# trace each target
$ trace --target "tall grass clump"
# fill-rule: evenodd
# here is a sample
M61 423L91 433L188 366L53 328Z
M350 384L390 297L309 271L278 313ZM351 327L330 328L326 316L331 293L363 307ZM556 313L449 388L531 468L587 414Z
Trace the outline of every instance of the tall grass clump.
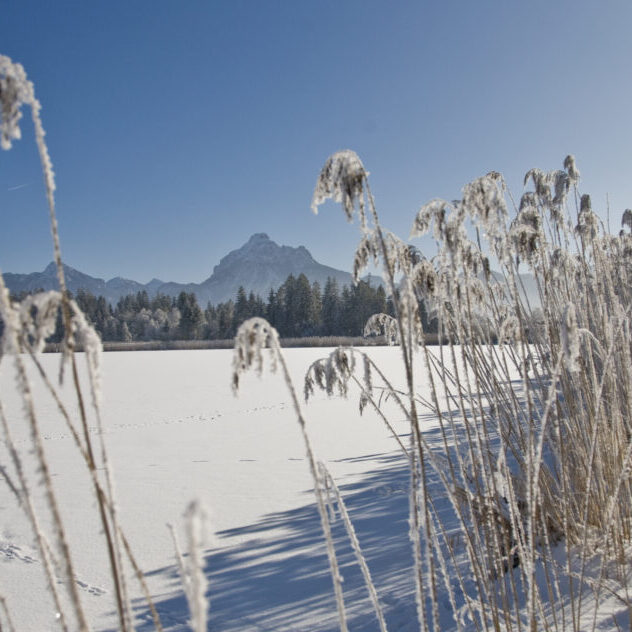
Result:
M77 544L69 539L67 522L52 478L50 457L46 450L34 400L31 373L26 369L29 362L56 405L60 418L70 433L92 488L102 536L95 534L95 538L102 541L110 573L112 591L119 630L134 630L128 583L130 575L138 581L157 630L163 630L143 574L120 523L115 499L113 478L104 441L101 411L100 362L102 347L99 336L66 290L55 206L55 177L40 115L41 106L22 66L0 54L0 143L3 150L10 149L13 141L21 138L20 122L23 108L30 109L43 174L57 274L60 291L44 292L27 297L20 303L13 303L0 273L0 320L2 324L0 343L0 368L12 372L22 404L22 418L10 416L0 402L0 426L7 462L0 464L2 479L23 511L31 528L53 604L50 629L87 631L92 628L79 592L74 563ZM64 337L61 347L61 363L58 377L47 374L38 357L47 339L55 330L58 312L62 315ZM11 604L1 595L2 613L0 621L12 630ZM84 351L88 384L81 381L76 349ZM62 392L63 381L71 381L72 402L68 402ZM26 429L29 439L26 447L14 437ZM89 423L97 425L96 440L90 431Z
M591 206L590 196L579 194L579 172L571 155L564 160L564 169L547 172L532 168L524 177L526 191L516 205L499 173L492 172L466 185L460 201L431 200L414 217L411 238L432 234L438 249L431 259L382 227L362 161L350 150L330 156L317 181L312 206L314 212L328 198L341 203L347 219L358 219L362 236L353 261L356 279L369 262L380 265L394 305L394 316L375 314L367 324L367 333L379 333L400 346L406 388L395 388L367 355L354 351L362 360L362 372L336 373L330 359L315 363L306 376L306 397L316 388L344 394L352 380L359 387L361 408L370 403L388 425L372 374L379 380L379 392L393 397L410 424L410 447L404 450L410 467L410 533L420 630L443 630L447 622L438 607L446 592L451 606L451 627L486 630L593 630L613 597L619 610L630 608L627 581L630 557L632 435L631 431L632 339L630 330L632 251L632 211L625 210L620 234L609 235ZM422 301L437 321L440 346L427 346L420 311ZM423 425L430 419L439 425L443 448L439 451L424 438ZM529 304L521 271L532 274L537 288L537 304ZM453 517L449 525L435 506L443 497L449 499ZM417 391L416 374L429 385L429 397ZM449 528L458 524L458 538Z

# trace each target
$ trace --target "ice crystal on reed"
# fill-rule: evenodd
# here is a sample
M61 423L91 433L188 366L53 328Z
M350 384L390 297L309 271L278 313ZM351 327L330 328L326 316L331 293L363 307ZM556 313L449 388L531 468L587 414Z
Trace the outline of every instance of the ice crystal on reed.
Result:
M85 352L89 370L93 401L95 406L100 405L101 395L101 372L100 374L102 345L99 337L92 325L88 322L83 313L75 302L71 300L70 305L72 312L71 328L74 339L79 342Z
M55 330L57 317L61 304L61 294L56 291L49 291L27 296L19 305L19 315L21 327L22 337L27 340L34 352L39 352L43 350L47 338L53 334Z
M564 161L564 167L568 174L572 184L577 184L580 178L580 173L576 166L575 159L574 155L567 155Z
M524 181L525 186L530 178L533 183L538 202L544 206L548 207L551 202L551 197L550 180L548 174L537 168L532 168L525 174Z
M581 196L580 207L580 211L578 215L578 223L575 229L578 234L584 238L593 239L597 236L598 230L598 219L596 214L592 211L590 195L585 194Z
M348 392L348 383L352 375L355 368L355 358L352 350L348 348L339 347L326 358L318 360L309 367L305 377L304 386L304 392L305 402L313 394L315 386L332 396L336 390L339 396L346 397Z
M254 367L257 374L261 375L263 364L263 355L262 351L265 347L270 349L271 365L272 371L276 371L276 357L275 353L279 347L279 340L277 331L264 318L256 317L247 320L240 326L235 337L232 383L233 390L237 391L241 374Z
M554 218L556 221L560 221L562 217L561 208L565 203L572 181L569 175L564 171L559 170L551 173L551 177L554 185L554 196L551 209L556 211Z
M385 313L378 313L371 316L366 323L364 330L364 336L367 337L371 335L384 335L385 338L388 345L394 345L399 344L399 333L396 319Z
M196 632L203 632L207 630L207 623L209 604L205 594L208 582L204 571L203 559L201 554L204 543L204 536L206 529L207 515L205 510L199 501L191 501L185 512L185 521L187 541L189 552L188 565L188 587L187 596L192 617L192 629Z
M20 319L19 310L11 303L9 292L5 285L2 275L0 273L0 319L4 324L4 329L2 337L0 337L0 361L4 355L14 355L19 353L18 333L20 330Z
M434 199L421 207L416 216L413 225L410 236L411 238L424 236L429 230L434 221L435 230L434 235L435 239L440 239L443 224L448 213L454 207L448 202L441 199Z
M12 327L18 346L37 354L43 350L46 341L55 331L58 313L63 303L62 295L58 290L39 293L25 297L19 305L14 307L7 300L2 302L4 306L0 308L0 316L7 324L3 338L3 347L8 346L10 338L8 332ZM74 300L68 300L70 315L70 333L64 340L64 354L61 362L66 360L71 349L78 343L85 352L89 370L92 395L95 405L100 404L101 390L101 379L100 375L102 343L94 328L87 320ZM16 347L9 352L17 353L21 350Z
M21 136L19 122L22 116L21 110L22 104L29 104L33 102L33 84L27 80L26 74L21 64L13 63L9 57L0 55L0 108L1 112L0 127L0 146L7 151L12 145L12 140L19 140Z
M417 291L421 294L424 299L433 299L438 291L438 279L436 270L430 261L423 259L414 266L410 275L411 282Z
M521 259L532 263L533 258L538 250L542 237L541 217L536 207L525 204L519 211L511 226L509 233L509 237L513 245L513 252Z
M562 359L563 364L569 371L574 372L580 369L578 363L580 354L579 333L575 308L572 303L568 303L564 310L562 320L561 334L560 338Z
M513 313L508 313L505 319L502 321L498 336L498 340L500 344L507 343L512 344L519 340L520 334L520 325L517 316Z
M477 219L486 231L494 234L503 228L507 213L506 204L503 195L505 184L501 175L495 171L477 179L466 185L463 189L462 205L473 219Z
M367 231L363 236L356 250L354 257L353 271L352 275L354 283L358 283L362 272L367 266L370 259L377 265L379 258L379 245L374 231Z
M328 199L332 199L336 202L341 202L348 220L352 221L353 213L357 206L362 225L366 226L364 196L365 184L367 173L360 159L354 151L344 150L331 155L327 160L320 173L313 195L311 207L314 213L318 213L318 207Z
M13 62L9 57L0 55L0 148L7 150L12 147L12 140L17 140L21 138L19 123L22 116L21 109L23 105L29 105L31 109L37 143L47 188L47 194L50 203L52 193L55 189L54 174L50 157L44 139L45 133L41 123L40 116L41 105L35 97L33 84L28 80L24 69L21 64Z

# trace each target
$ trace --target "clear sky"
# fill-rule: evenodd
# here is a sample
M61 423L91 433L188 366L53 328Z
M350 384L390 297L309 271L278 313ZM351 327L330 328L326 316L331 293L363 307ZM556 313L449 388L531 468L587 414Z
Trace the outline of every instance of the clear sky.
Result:
M407 238L415 211L432 197L457 198L464 183L493 169L504 173L516 198L522 193L521 177L530 167L559 168L566 154L573 152L582 175L582 192L593 194L593 207L604 214L608 194L613 227L618 228L621 211L632 205L632 3L628 0L575 1L453 0L107 0L0 0L0 53L22 63L35 85L57 178L62 250L66 263L94 276L199 282L208 277L220 258L259 231L281 244L306 246L318 261L349 270L359 235L357 227L346 224L341 210L328 202L315 217L309 209L315 179L328 154L347 147L357 151L368 170L384 225ZM23 139L0 155L0 271L20 272L40 271L52 258L43 187L29 120L23 125Z

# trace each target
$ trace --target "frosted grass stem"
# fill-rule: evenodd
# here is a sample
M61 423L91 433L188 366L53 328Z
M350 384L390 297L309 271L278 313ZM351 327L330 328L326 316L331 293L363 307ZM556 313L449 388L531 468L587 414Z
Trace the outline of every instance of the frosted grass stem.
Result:
M323 463L319 461L318 468L321 473L321 477L326 483L327 487L332 489L335 496L338 508L344 524L357 561L362 573L380 628L381 632L387 632L387 627L374 583L371 576L370 571L363 553L345 503L333 478Z
M340 632L348 632L342 587L342 580L335 551L326 504L322 492L322 487L310 438L307 430L306 421L303 415L293 383L279 343L278 332L264 319L256 317L246 321L239 327L235 340L235 350L233 358L233 372L232 383L234 391L238 390L240 374L253 367L260 375L262 370L262 349L267 346L270 350L273 371L280 365L282 374L292 401L293 408L303 437L314 488L321 525L325 538L330 569L338 613Z

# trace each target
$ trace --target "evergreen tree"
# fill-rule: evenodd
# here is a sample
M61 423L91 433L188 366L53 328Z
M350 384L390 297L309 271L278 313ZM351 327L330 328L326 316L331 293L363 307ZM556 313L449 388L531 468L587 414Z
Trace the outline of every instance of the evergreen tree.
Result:
M284 290L284 311L283 328L279 333L283 336L287 337L294 336L295 326L297 318L296 282L294 275L290 274L286 280L282 287Z
M247 295L244 287L240 286L237 293L234 309L233 320L232 326L235 331L245 320L249 318L249 307Z
M267 302L265 308L265 317L272 326L278 330L279 312L278 304L277 299L277 295L273 289L270 289Z
M288 319L287 298L287 279L286 282L279 287L276 294L276 322L275 327L281 336L285 336L286 332Z
M233 325L234 315L234 304L232 300L227 301L229 302L219 304L217 308L218 326L218 337L221 339L227 339L233 337L234 333Z
M312 290L308 280L304 274L300 274L295 283L293 296L292 311L293 316L290 335L298 337L309 335L314 335L313 320L313 311L312 307L313 303Z
M203 335L207 339L213 340L219 337L218 309L213 306L209 302L204 312L204 315L206 323L205 331Z
M351 291L348 286L344 286L340 298L340 316L337 327L333 332L337 335L343 335L348 336L353 335L353 320L354 322L353 305Z
M138 291L136 298L138 307L138 311L145 309L150 309L150 304L149 300L146 290Z
M253 291L251 290L248 295L248 299L247 306L248 307L247 314L247 318L250 318L256 315L257 309L257 299Z
M155 312L156 310L160 309L167 314L174 305L174 300L170 297L164 294L157 294L152 300L150 304L150 309Z
M322 331L323 335L333 335L339 332L341 311L341 300L339 294L338 285L336 279L332 277L328 277L324 290L322 298L322 307L321 311Z
M374 307L374 313L386 313L387 309L387 303L386 294L383 286L381 284L376 290L375 300Z
M251 316L265 317L266 311L266 306L262 298L257 295L255 299L254 308L253 312L252 312Z
M322 298L320 284L317 282L313 282L311 290L311 303L309 319L310 319L310 328L313 333L312 335L320 335L322 328Z
M177 298L176 305L180 313L179 333L183 340L189 340L197 338L201 327L204 321L203 313L198 304L197 299L194 293L187 293L182 291Z

